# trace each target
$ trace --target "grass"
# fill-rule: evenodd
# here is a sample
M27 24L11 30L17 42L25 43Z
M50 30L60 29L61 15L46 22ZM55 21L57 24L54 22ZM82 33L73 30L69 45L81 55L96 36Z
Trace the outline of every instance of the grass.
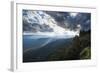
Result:
M80 59L90 59L91 57L91 51L90 47L85 47L87 48L84 48L82 52L80 54Z

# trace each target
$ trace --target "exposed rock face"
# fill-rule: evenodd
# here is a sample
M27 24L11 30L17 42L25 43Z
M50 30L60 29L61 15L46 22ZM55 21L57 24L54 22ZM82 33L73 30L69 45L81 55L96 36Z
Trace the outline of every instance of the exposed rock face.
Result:
M77 35L75 38L74 37L72 43L70 45L65 47L66 48L60 48L53 53L48 56L48 60L75 60L86 59L90 59L91 57L91 35L90 31L84 32L86 31L81 31L80 34L79 38Z

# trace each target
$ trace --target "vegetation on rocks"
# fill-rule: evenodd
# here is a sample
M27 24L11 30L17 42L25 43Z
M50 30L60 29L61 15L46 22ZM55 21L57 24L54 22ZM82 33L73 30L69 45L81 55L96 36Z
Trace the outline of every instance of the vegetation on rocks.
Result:
M56 61L57 60L77 60L86 59L90 59L91 57L91 35L90 31L86 31L85 33L85 31L81 31L80 34L80 36L78 36L74 37L71 43L72 44L67 45L66 47L60 48L59 48L52 53L49 54L47 58L47 59L52 61L52 60Z

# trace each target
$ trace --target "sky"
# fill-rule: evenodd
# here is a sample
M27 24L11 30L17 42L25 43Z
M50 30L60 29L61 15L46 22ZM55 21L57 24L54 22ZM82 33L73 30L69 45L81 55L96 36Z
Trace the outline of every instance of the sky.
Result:
M23 10L22 16L23 18L23 31L26 32L24 31L31 32L35 32L33 33L40 32L51 32L60 33L64 33L69 30L72 31L76 31L80 26L80 31L87 31L91 30L91 14L89 13L73 12L64 12L48 11L44 11L38 10L40 11L28 10Z

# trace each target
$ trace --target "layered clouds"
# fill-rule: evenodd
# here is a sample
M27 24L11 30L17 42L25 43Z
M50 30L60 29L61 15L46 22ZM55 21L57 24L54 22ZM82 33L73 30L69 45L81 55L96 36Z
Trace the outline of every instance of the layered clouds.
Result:
M33 33L40 32L53 32L61 34L61 33L65 33L71 31L81 31L79 30L83 31L87 31L91 30L91 14L89 13L82 13L68 12L64 12L48 11L39 11L27 10L23 10L23 31L26 32L35 32Z

